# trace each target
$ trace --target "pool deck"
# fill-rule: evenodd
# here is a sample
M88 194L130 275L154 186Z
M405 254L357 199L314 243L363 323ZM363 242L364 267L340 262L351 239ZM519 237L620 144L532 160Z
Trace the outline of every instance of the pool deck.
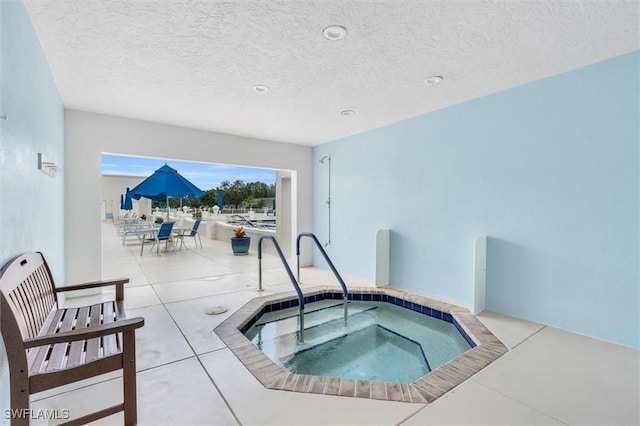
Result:
M139 255L140 245L132 243L124 248L111 223L103 226L103 278L131 277L124 294L128 315L145 317L146 324L137 335L138 417L140 425L277 425L462 425L575 424L640 425L640 351L553 328L485 311L477 317L510 350L493 362L431 403L398 402L267 389L250 373L213 330L254 297L291 292L291 285L279 261L273 256L263 255L263 292L257 292L257 260L253 244L249 256L233 256L228 243L203 238L204 249L197 249L188 241L188 249L175 253ZM72 418L121 399L121 378L117 373L35 395L32 409L69 409ZM335 283L331 273L318 268L303 268L303 289ZM345 276L348 286L372 287L367 280ZM96 424L122 424L122 413L104 419ZM204 312L223 305L228 311L219 315L208 315ZM68 299L67 304L85 303L86 298ZM33 424L56 424L45 420L36 420Z

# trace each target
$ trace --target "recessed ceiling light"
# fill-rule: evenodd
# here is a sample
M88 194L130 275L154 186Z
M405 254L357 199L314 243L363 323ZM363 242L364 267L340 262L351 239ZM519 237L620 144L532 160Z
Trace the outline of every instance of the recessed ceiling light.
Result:
M424 80L424 84L429 85L434 85L440 83L443 79L443 77L441 76L433 76Z
M355 114L355 111L353 110L344 110L342 111L341 112L341 116L350 116Z
M333 25L328 27L323 30L323 36L327 39L333 41L341 40L346 37L347 31L345 27L340 26L336 25Z
M254 87L253 85L253 90L259 93L263 93L269 91L269 87L264 85L255 85Z

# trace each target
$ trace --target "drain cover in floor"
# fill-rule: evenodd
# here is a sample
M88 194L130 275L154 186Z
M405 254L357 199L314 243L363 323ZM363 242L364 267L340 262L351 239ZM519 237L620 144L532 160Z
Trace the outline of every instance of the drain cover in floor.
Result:
M208 315L216 315L221 314L227 311L228 309L227 307L221 306L216 306L218 307L214 307L207 310L204 312Z

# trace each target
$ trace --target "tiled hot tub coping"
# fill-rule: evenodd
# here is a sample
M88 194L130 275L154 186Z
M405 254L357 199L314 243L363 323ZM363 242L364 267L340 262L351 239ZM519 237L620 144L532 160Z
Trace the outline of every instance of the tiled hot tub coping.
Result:
M467 379L507 352L507 347L484 326L477 318L464 308L391 287L355 287L349 289L350 297L357 301L357 295L386 295L387 299L394 298L411 304L403 304L405 308L419 311L421 306L449 315L453 323L474 342L476 346L410 384L405 384L333 378L289 373L284 371L246 338L240 330L245 327L267 308L278 303L286 302L284 307L297 306L297 297L295 291L252 299L213 330L250 372L267 388L300 392L422 403L430 403ZM321 295L340 293L339 288L331 286L322 286L304 290L305 303Z

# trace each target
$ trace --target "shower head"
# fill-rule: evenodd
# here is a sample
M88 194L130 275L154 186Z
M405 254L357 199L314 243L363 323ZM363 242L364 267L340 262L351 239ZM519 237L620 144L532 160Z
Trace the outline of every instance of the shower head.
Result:
M324 160L326 159L330 159L330 157L329 156L325 156L323 157L319 160L319 164L320 163L324 164Z

